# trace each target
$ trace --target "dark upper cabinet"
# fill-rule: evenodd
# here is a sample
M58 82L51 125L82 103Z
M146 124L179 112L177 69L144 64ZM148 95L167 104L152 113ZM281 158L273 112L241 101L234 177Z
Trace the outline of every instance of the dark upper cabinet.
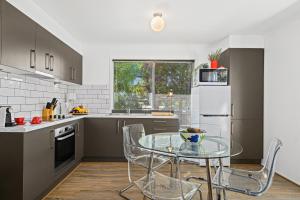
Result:
M1 40L2 36L2 14L0 14L0 47L2 46L2 38ZM2 9L3 5L3 4L0 0L0 13L4 12L3 11ZM2 49L0 48L0 63L3 63L1 62L2 56Z
M82 56L78 53L74 51L73 52L73 82L78 84L82 84L82 78L83 74L82 67Z
M64 68L64 62L61 61L64 59L64 55L62 52L63 47L62 42L53 35L47 31L47 30L40 26L37 27L36 46L36 60L37 70L50 74L62 79L63 77L61 73L62 73L62 69Z
M6 1L1 1L2 25L1 29L2 39L2 55L1 64L22 69L29 71L33 70L35 66L35 48L36 30L37 24L32 20L26 16Z
M228 49L222 54L220 62L223 65L230 68L230 78L231 92L232 114L232 119L263 119L263 91L264 83L263 85L264 67L264 49Z
M82 84L82 56L45 29L37 24L32 20L6 1L0 0L1 16L1 30L0 35L2 46L1 64L32 72L36 70L50 74L62 80L80 84Z
M48 31L43 28L40 26L37 27L36 40L36 69L43 72L50 73L50 68L53 66L50 66L50 65L52 61L50 60L51 52L50 44L51 40L51 36Z
M61 44L62 42L57 38L54 35L50 34L50 41L51 41L49 45L50 47L50 68L50 73L55 76L63 80L61 77L62 77L61 73L64 67L65 67L62 62L63 58L64 59L63 55L61 55L61 50L60 50L62 46Z

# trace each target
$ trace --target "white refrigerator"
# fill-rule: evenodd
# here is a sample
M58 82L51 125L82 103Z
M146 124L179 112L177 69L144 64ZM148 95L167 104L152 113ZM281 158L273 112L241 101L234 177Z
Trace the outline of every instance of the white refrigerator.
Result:
M207 135L214 136L221 136L225 138L230 149L230 143L231 129L230 131L231 123L231 86L199 86L192 88L192 98L191 107L192 117L191 121L192 123L192 127L198 127L207 131ZM224 165L230 165L230 159L223 159Z

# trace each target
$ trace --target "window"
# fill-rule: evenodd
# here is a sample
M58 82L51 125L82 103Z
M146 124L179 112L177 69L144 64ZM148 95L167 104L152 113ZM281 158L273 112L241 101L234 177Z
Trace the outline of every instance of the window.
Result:
M192 77L193 61L130 61L114 60L114 97L113 101L114 105L114 110L124 110L128 109L135 110L149 109L162 110L173 110L180 118L181 125L190 125L190 105L191 83ZM173 90L172 102L167 95L170 90Z

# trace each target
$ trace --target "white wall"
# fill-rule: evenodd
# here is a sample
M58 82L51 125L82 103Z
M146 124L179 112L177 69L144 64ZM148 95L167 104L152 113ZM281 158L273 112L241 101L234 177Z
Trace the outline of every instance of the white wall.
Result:
M276 25L275 28L267 32L265 36L265 100L264 133L264 143L265 153L267 152L267 148L271 138L276 137L280 138L283 142L284 145L279 157L277 172L291 180L299 184L300 184L300 171L299 173L300 159L299 153L300 151L300 76L300 67L298 58L300 53L299 49L300 45L300 18L294 17L293 18Z
M9 2L14 6L25 14L39 24L50 32L61 40L80 53L82 53L82 46L80 42L78 41L68 32L61 26L51 17L43 10L39 7L31 0L6 0Z
M219 41L215 42L211 44L209 49L210 51L214 51L219 48L222 48L222 50L225 50L229 48L264 48L264 36L262 35L230 35L225 38Z
M109 84L112 67L112 59L181 59L196 60L196 65L201 62L207 62L207 55L208 53L206 45L200 45L167 44L106 44L104 45L86 45L84 48L84 65L83 80L85 84Z

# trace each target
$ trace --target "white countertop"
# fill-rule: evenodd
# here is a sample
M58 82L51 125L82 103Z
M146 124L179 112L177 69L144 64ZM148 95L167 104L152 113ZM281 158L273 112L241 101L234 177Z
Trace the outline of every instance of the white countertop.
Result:
M150 114L100 114L88 114L90 115L77 116L73 116L73 117L55 121L47 122L42 122L41 124L35 125L28 124L24 125L20 125L12 127L0 127L0 134L3 133L10 133L8 132L15 133L21 133L28 132L36 130L53 126L77 120L85 118L134 118L155 119L159 118L160 119L177 119L178 117L177 115L171 116L153 116Z

